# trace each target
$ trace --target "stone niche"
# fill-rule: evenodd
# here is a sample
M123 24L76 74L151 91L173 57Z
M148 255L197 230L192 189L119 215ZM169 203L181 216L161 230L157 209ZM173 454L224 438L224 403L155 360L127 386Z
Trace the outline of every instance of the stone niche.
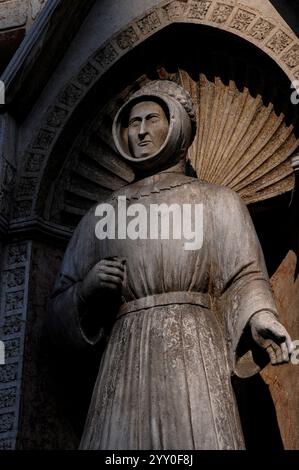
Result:
M7 345L8 363L0 369L0 448L41 449L77 449L102 351L100 348L78 355L69 349L57 350L49 340L47 326L47 303L68 240L84 213L95 203L134 179L132 170L118 158L111 137L111 123L119 106L135 91L150 79L169 79L183 85L192 95L199 123L197 136L187 158L199 178L229 187L238 192L248 205L263 247L273 288L283 321L294 339L299 338L298 255L298 223L295 215L298 208L297 179L291 158L297 150L299 134L297 108L290 103L290 80L299 77L299 43L294 33L270 2L254 0L249 2L188 0L161 2L149 0L138 2L96 2L72 40L55 70L48 66L51 79L33 103L25 103L28 112L18 114L18 94L12 95L11 102L19 143L15 153L16 185L10 189L9 227L3 235L3 242L0 328ZM294 392L299 378L298 366L290 365L275 368L268 365L258 376L244 380L234 378L233 382L238 402L246 444L249 449L299 449L299 413L298 398ZM108 28L105 14L115 19ZM103 25L102 36L96 36L101 21ZM57 31L61 34L61 24L57 19Z

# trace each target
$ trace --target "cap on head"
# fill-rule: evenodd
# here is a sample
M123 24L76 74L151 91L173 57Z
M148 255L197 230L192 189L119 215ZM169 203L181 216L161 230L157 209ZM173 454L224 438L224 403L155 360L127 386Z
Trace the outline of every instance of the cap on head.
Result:
M182 87L174 82L166 80L156 80L148 83L132 95L126 103L119 110L114 120L113 127L113 136L116 147L121 156L128 161L135 167L144 170L157 168L163 166L168 159L175 163L185 155L195 136L196 132L196 119L192 101L190 94ZM153 155L136 159L131 155L128 144L128 118L131 110L134 105L140 102L149 100L158 102L166 112L169 122L169 129L168 134L164 143L158 152Z

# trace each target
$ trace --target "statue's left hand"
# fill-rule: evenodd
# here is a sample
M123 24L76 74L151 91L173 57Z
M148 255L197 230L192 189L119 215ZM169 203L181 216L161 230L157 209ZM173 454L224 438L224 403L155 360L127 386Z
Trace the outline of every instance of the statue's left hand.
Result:
M269 312L258 312L250 319L250 324L252 336L256 343L262 348L266 350L270 358L272 365L276 365L289 362L289 359L294 349L290 336L284 326Z

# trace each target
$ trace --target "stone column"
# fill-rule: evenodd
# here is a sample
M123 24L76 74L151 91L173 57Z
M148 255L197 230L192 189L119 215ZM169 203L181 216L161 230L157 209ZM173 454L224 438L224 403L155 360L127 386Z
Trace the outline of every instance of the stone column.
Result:
M18 431L21 392L24 346L26 328L28 287L29 279L31 251L31 242L23 242L21 243L13 243L6 246L3 255L3 264L1 284L1 304L0 327L0 337L5 346L5 364L0 367L0 449L15 449Z
M27 309L27 298L31 251L31 242L27 241L8 243L8 230L11 203L16 171L15 157L16 153L16 126L14 120L7 114L1 114L0 119L0 246L1 266L0 289L0 339L4 345L4 365L0 365L0 449L14 449L16 445L19 418L20 396L26 321Z

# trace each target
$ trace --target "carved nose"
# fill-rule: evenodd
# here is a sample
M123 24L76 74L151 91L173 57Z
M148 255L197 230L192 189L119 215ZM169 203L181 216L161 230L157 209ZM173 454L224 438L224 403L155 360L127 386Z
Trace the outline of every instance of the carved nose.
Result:
M139 131L139 136L140 138L144 138L147 133L145 120L142 120L141 123Z

